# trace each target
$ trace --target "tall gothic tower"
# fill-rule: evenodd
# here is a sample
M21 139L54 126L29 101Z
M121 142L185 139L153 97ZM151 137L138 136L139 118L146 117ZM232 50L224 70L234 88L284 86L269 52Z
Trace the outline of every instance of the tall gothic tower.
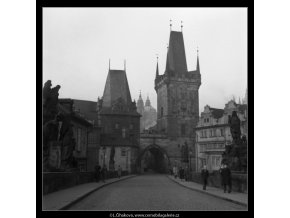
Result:
M158 62L157 65L155 83L155 89L157 93L157 130L166 134L171 138L184 137L193 137L194 129L198 121L199 113L199 88L201 84L201 79L198 55L197 58L197 66L195 71L188 71L187 66L184 43L182 32L170 31L169 47L167 53L166 68L163 75L159 75Z

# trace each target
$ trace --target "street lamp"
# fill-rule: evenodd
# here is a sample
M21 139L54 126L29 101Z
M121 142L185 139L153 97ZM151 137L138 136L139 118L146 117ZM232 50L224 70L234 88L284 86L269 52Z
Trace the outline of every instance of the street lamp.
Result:
M103 149L103 168L105 164L106 152L106 147L105 146L101 149Z
M189 169L191 172L191 161L192 151L190 149L189 154Z

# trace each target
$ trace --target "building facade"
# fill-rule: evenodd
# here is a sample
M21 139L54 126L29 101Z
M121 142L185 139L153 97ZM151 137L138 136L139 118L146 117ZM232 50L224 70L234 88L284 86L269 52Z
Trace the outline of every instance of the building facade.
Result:
M193 129L196 125L198 121L199 111L199 88L201 84L201 79L198 56L197 59L197 66L195 71L188 71L182 32L171 31L170 34L169 45L167 55L166 68L163 75L159 75L158 64L157 65L155 84L155 88L157 95L157 128L159 132L163 132L174 138L179 137L192 137L194 133Z
M131 172L135 170L135 161L138 154L140 139L140 115L137 111L136 102L132 101L125 70L115 70L109 69L104 91L102 99L99 99L97 107L98 113L98 121L101 127L101 148L99 154L99 164L102 166L106 166L108 170L116 170L119 165L125 170Z
M228 122L229 118L233 111L236 111L241 122L241 135L248 137L247 118L247 104L237 104L233 99L226 104L224 109L213 108L207 105L204 108L204 110L201 114L197 127L195 128L196 134L196 163L197 171L201 171L203 165L207 165L207 168L211 171L219 170L221 163L222 159L222 155L225 150L225 146L232 143L232 139L230 129Z
M95 166L99 163L99 151L101 146L100 143L100 137L101 129L98 125L97 103L98 102L90 101L73 99L74 104L73 105L74 111L78 113L82 116L88 121L92 124L92 126L89 131L88 136L87 157L87 171L94 171Z
M91 131L93 127L92 123L91 123L81 114L77 111L74 110L74 100L72 99L59 99L59 111L65 115L69 118L73 133L73 139L75 147L73 152L74 162L75 167L79 169L79 171L88 171L88 164L91 160L88 155L89 134Z
M175 165L189 166L190 169L195 170L195 134L194 129L198 123L199 113L199 88L201 84L201 79L199 61L199 57L197 57L197 61L196 70L190 72L187 68L187 64L183 36L183 32L174 31L170 31L169 44L167 52L167 59L164 74L159 74L158 60L157 63L155 81L155 88L157 95L157 122L156 129L154 134L141 134L141 150L145 155L148 150L152 153L157 153L156 158L157 160L163 153L164 161L163 168L165 164L168 170L170 169ZM188 153L184 154L183 149L186 145Z

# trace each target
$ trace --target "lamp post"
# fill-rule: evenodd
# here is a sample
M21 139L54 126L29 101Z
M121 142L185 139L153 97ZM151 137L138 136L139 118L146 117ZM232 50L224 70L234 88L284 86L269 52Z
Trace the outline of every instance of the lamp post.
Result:
M189 154L189 169L191 172L191 161L192 151L190 149Z
M104 145L102 149L103 149L103 168L105 164L106 152L106 147Z

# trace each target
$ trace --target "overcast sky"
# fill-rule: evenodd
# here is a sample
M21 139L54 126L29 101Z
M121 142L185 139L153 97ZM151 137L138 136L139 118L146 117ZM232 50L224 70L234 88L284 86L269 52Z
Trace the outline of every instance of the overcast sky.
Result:
M140 89L144 101L148 94L152 104L156 109L157 97L154 88L154 83L156 68L156 54L159 54L159 72L163 75L165 68L167 47L170 31L169 20L172 19L172 30L180 32L180 21L183 21L183 33L188 70L196 70L197 45L199 49L199 57L202 83L199 90L200 112L204 111L204 106L208 104L212 107L223 108L233 95L237 98L245 96L247 85L247 8L242 8L43 8L43 83L50 79L54 88L57 84L61 85L59 98L69 98L96 101L98 97L102 97L108 71L109 59L111 59L111 69L124 69L124 59L126 59L126 71L132 99L137 101Z

